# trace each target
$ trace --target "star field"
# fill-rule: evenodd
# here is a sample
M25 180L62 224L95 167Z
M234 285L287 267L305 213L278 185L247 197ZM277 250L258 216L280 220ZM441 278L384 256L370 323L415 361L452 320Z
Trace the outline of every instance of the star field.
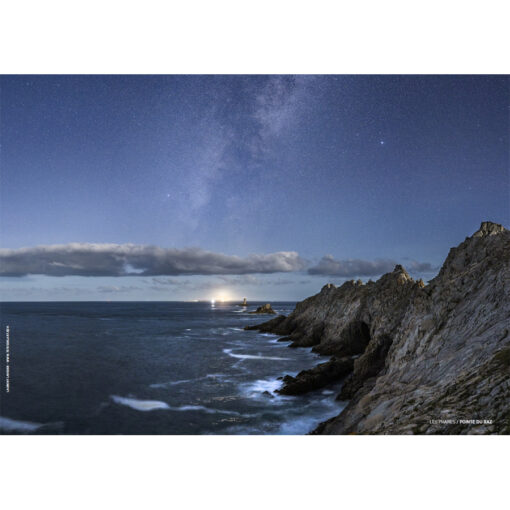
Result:
M338 261L417 261L417 267L438 267L451 247L476 230L483 219L509 225L509 77L502 76L4 76L0 78L1 134L1 244L4 249L74 243L131 244L181 250L190 247L250 260L250 255L295 252L313 268L327 255ZM99 288L137 287L123 293L121 299L167 299L136 276L32 276L5 276L3 286L13 300L33 296L43 299L105 299ZM292 273L256 276L262 283L241 279L235 294L297 300L314 292L333 277L310 274L304 269ZM215 285L214 275L197 277L197 291L189 284L174 288L176 299L201 298L201 287Z

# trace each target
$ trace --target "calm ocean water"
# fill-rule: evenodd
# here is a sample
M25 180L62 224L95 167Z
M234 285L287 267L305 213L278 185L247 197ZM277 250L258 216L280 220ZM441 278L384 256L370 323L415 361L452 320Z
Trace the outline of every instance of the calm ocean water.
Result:
M2 433L125 434L300 434L309 432L320 422L339 413L343 406L334 400L338 386L299 397L279 396L273 392L281 385L278 377L305 369L325 360L305 349L290 349L273 335L243 330L245 325L263 322L270 317L250 315L234 304L186 303L182 302L70 303L1 303L2 337L2 387L0 405L0 429ZM5 342L7 324L10 344L9 377L10 392L6 393ZM289 314L295 303L272 303L277 313Z

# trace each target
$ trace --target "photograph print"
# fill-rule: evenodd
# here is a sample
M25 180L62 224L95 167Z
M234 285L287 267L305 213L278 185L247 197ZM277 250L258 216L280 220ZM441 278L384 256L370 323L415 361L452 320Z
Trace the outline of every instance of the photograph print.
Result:
M0 75L0 278L1 354L0 433L7 435L504 435L510 433L510 290L509 75Z

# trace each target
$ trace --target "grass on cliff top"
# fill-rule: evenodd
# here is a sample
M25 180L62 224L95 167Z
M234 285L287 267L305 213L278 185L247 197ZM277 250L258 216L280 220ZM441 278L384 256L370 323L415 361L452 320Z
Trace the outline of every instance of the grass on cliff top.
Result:
M510 367L510 347L506 347L498 351L494 356L494 361L501 364L505 367Z

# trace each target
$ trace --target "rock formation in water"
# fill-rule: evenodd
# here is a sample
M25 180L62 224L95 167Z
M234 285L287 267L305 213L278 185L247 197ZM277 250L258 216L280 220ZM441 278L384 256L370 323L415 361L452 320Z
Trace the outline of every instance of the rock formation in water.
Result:
M276 314L276 312L274 311L269 303L266 304L259 307L254 311L248 313L255 314Z
M301 371L296 377L287 375L283 377L284 386L276 392L286 395L296 395L320 388L332 382L335 382L349 374L353 368L353 359L350 357L344 357L340 359L333 357L328 361L310 369Z
M333 357L330 361L300 373L295 378L285 377L281 394L302 393L345 378L339 398L350 402L341 414L320 425L313 433L332 434L356 433L361 434L423 434L510 433L510 231L495 223L484 222L476 233L451 250L437 276L426 285L420 280L415 282L400 264L375 282L348 281L338 288L330 284L324 286L320 293L299 303L288 317L280 316L261 325L248 328L282 335L294 347L311 347L315 352Z

